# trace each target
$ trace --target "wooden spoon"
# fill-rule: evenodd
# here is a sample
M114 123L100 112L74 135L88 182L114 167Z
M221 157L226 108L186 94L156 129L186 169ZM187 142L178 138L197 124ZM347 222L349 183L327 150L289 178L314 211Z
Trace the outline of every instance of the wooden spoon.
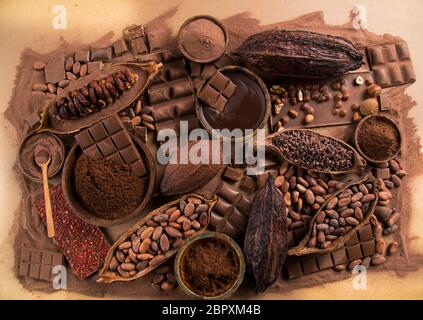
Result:
M53 214L52 212L50 194L48 182L48 166L51 161L51 155L49 151L44 148L35 148L34 151L35 157L35 161L42 171L43 184L44 196L46 212L46 220L48 237L53 238L55 234L53 218Z

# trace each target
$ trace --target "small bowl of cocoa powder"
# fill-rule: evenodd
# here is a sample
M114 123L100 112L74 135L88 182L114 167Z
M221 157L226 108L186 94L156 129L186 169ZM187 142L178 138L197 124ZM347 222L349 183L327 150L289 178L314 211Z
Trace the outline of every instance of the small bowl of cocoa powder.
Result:
M185 244L179 250L175 260L175 275L179 285L185 293L194 298L201 299L220 299L227 298L235 292L239 287L243 280L245 272L245 266L244 257L241 249L232 238L224 234L216 232L204 232L187 240Z
M397 156L401 149L402 139L399 127L395 121L387 116L379 115L369 115L360 121L357 126L355 132L354 140L357 151L368 161L374 163L382 163L391 160Z

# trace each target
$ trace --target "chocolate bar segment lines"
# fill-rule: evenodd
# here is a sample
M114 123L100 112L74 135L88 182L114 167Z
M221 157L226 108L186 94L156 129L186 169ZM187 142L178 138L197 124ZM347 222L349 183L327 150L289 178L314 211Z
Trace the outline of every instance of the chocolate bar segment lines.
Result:
M21 250L20 262L19 267L19 276L24 277L31 278L36 280L51 281L53 278L53 268L58 265L64 265L64 257L62 253L56 251L48 250L42 250L30 247L23 247Z
M213 108L220 112L224 111L226 104L229 98L235 93L236 87L234 83L227 77L217 70L208 82L199 93L198 98Z
M111 117L99 122L75 135L75 139L85 155L93 159L97 159L104 158L108 160L113 161L118 164L127 164L133 173L139 177L145 176L147 172L144 162L127 131L124 127L120 119L117 115L112 115Z
M407 43L403 42L398 43L388 44L369 47L367 49L371 68L375 75L376 82L383 88L416 82L416 77Z

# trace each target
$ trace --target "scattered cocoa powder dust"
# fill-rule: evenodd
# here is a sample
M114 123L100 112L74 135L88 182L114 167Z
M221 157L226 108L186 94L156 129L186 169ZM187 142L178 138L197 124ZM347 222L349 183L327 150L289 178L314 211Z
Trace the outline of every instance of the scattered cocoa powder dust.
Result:
M363 123L359 132L358 133L358 143L361 150L371 159L379 161L387 160L396 154L400 146L399 134L396 128L383 117L371 117Z
M208 19L200 18L189 23L181 28L179 39L180 43L186 52L194 58L199 60L206 61L218 58L223 52L225 48L225 44L226 40L224 32L220 26Z
M220 295L229 290L234 284L239 274L239 263L238 258L235 252L228 243L220 239L212 238L206 238L197 241L190 247L186 251L181 262L182 273L182 279L186 286L196 293L202 296L211 297Z
M146 182L132 173L126 165L122 165L103 159L96 160L90 159L86 155L82 155L76 160L74 175L76 192L84 206L94 214L105 219L113 219L125 216L131 213L141 202L146 190Z

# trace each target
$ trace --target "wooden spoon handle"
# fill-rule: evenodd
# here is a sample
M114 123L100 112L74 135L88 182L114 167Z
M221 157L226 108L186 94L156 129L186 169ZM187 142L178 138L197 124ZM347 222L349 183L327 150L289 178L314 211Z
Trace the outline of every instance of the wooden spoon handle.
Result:
M43 165L42 165L43 187L46 212L46 220L48 237L52 239L55 235L53 216L51 205L50 193L49 189L48 180L48 165L47 163Z

